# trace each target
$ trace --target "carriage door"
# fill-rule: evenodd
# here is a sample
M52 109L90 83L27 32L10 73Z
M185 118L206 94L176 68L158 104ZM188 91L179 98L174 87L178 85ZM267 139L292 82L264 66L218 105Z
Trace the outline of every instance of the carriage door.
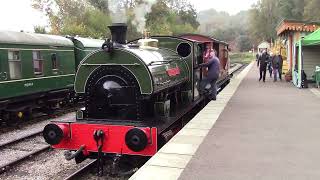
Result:
M203 56L205 49L205 44L195 44L194 49L195 47L194 52L195 52L194 55L193 65L194 69L193 68L194 75L193 80L193 94L194 100L196 100L200 98L200 83L202 79L202 67L201 69L198 65L202 63L203 63Z
M5 78L5 74L3 68L2 70L3 64L2 66L3 60L3 58L0 54L0 82L4 80Z

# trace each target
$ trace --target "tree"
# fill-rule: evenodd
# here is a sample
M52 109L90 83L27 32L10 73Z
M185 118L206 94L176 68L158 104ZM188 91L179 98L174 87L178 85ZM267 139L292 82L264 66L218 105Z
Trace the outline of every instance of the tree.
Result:
M170 10L165 1L164 0L160 0L152 7L152 11L146 15L146 25L147 29L152 33L150 34L165 35L171 35L172 33L169 22L168 23L168 18L170 14Z
M84 15L83 11L86 7L85 1L81 0L33 0L33 2L32 6L36 9L42 12L47 16L49 17L49 24L51 28L51 33L54 34L59 34L61 33L61 29L65 26L66 22L72 22L73 25L77 23L79 24Z
M166 35L179 34L185 32L195 32L199 26L199 22L197 20L197 13L192 5L187 0L102 0L33 0L33 7L42 12L49 18L49 25L51 34L71 35L75 36L77 35L86 37L99 38L110 36L107 26L112 24L112 21L115 16L120 18L120 14L115 13L120 6L121 8L121 12L126 16L128 28L128 39L134 39L140 37L144 29L149 29L153 35ZM168 5L168 1L172 2L172 6ZM149 7L152 11L148 12Z
M310 21L320 21L320 10L319 12L320 6L320 0L309 0L308 2L307 0L306 6L304 8L304 16L305 20Z
M280 14L281 10L281 1L273 0L261 0L250 10L249 19L250 24L249 26L249 30L251 37L252 44L258 44L260 41L264 40L268 40L275 39L276 37L276 28L279 22L282 18Z
M237 46L239 50L239 51L243 52L248 51L252 48L252 45L249 37L245 35L241 35L243 36L239 36L237 40Z
M107 26L111 23L110 17L100 10L95 8L91 6L84 0L33 0L33 7L41 11L49 17L49 23L51 31L50 33L52 34L71 35L75 36L77 35L85 37L100 38L106 37L108 34Z
M195 9L191 4L187 4L187 7L184 9L178 12L178 14L180 17L183 24L188 24L194 28L195 29L197 29L200 25L200 24L197 20L197 13Z
M101 11L106 13L107 15L109 12L108 1L106 0L88 0L91 5L97 9L101 10Z
M36 33L43 34L47 34L45 27L41 26L34 26L34 32Z
M287 19L303 20L304 6L304 0L279 0L279 2L278 7L280 11L279 12L280 17Z

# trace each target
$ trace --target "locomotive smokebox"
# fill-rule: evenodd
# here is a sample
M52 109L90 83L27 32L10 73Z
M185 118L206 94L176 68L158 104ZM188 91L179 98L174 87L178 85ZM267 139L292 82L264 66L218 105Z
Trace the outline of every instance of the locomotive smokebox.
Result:
M125 23L114 23L110 26L108 26L111 32L112 37L112 41L120 44L126 44L126 40L127 26Z

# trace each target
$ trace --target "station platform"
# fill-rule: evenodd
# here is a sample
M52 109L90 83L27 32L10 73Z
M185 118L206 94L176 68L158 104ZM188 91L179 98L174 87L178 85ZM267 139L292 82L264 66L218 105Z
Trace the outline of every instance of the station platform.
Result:
M220 93L216 101L211 102L197 115L151 159L130 178L138 180L150 179L155 180L172 180L176 179L187 180L230 180L270 179L274 180L281 179L299 180L304 179L320 179L320 101L319 96L309 90L299 89L284 81L275 83L269 76L265 83L258 81L258 70L255 63L251 63Z

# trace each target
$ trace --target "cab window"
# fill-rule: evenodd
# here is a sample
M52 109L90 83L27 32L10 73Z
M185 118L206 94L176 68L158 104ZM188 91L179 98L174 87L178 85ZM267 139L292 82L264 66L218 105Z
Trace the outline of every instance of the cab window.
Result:
M37 75L43 75L43 59L41 55L41 52L39 51L33 51L33 60L34 74Z
M197 50L197 59L195 63L195 65L202 64L203 62L204 55L206 47L205 48L205 44L199 44Z
M228 50L225 50L224 53L224 58L227 59L228 59L228 54L229 54Z
M21 65L20 52L18 51L8 51L8 55L9 69L10 79L21 79L22 74Z

